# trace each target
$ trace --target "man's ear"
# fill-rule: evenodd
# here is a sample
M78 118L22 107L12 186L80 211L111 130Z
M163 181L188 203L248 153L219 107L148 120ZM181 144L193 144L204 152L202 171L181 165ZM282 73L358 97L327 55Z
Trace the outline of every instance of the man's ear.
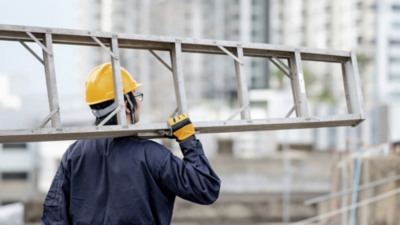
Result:
M124 104L125 102L125 108L126 114L130 114L131 112L127 105L127 101L125 99Z

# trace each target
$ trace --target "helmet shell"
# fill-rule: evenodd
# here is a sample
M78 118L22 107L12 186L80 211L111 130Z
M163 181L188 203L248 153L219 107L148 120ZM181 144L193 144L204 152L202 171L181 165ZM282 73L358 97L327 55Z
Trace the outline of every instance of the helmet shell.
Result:
M111 63L106 63L98 66L91 71L88 76L86 80L86 103L89 105L97 104L103 102L114 99L115 98L113 78L112 67ZM129 73L128 71L121 67L121 71L123 91L124 94L128 93L142 86L142 84L136 82Z

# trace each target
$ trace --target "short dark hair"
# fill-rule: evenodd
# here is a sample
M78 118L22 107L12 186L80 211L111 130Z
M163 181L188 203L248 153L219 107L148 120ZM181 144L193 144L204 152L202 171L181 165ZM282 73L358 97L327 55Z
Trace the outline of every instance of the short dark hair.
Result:
M109 106L114 103L114 99L92 105L90 105L90 108L93 110L100 110L105 108ZM118 125L117 115L115 115L111 117L104 125ZM130 91L127 95L131 101L133 105L134 110L137 110L137 104L136 99ZM95 122L95 124L96 126L102 122L111 112L101 117L96 117ZM126 95L124 95L124 100L128 100L126 98Z

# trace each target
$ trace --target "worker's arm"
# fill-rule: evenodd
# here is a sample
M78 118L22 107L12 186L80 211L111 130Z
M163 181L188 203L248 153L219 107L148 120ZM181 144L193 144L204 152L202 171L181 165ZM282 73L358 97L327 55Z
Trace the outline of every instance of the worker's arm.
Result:
M181 142L180 143L180 147L184 157L182 160L170 153L165 158L159 173L161 182L164 188L184 199L201 204L211 204L216 201L219 195L221 181L211 167L205 155L201 144L199 140L193 139Z
M180 115L179 117L172 118L168 121L171 128L171 132L179 143L182 152L184 157L182 160L169 152L163 160L159 172L158 177L162 186L169 191L182 198L200 204L211 204L216 201L219 195L221 181L211 167L204 153L201 142L194 137L194 128L189 118L185 115Z
M67 170L67 152L63 156L59 167L54 178L45 200L43 206L43 214L41 220L41 224L49 225L56 224L64 225L70 224L70 220L68 214L69 203L70 187L70 178L69 174Z

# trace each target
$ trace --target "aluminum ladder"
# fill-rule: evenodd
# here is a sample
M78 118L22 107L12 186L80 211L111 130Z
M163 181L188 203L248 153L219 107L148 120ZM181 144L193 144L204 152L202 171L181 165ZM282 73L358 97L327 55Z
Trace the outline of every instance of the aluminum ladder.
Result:
M228 120L207 122L193 121L197 133L211 133L311 128L342 126L356 126L365 119L361 87L356 58L354 52L298 47L291 47L279 45L185 38L131 34L79 30L9 25L0 25L0 40L20 42L38 61L44 65L50 112L39 125L31 129L7 130L0 130L0 143L65 140L127 136L135 134L145 138L153 138L160 137L156 131L161 130L168 130L167 123L138 124L128 125L126 121L123 96L120 70L119 49L122 48L147 50L172 72L177 106L177 114L188 113L187 101L184 84L184 76L182 70L182 52L212 54L224 54L229 56L233 59L236 73L238 97L240 107ZM117 108L109 117L116 114L118 119L118 125L108 126L62 127L59 107L53 49L53 44L81 45L86 46L99 46L109 53L112 62L114 86L116 97ZM248 89L244 67L244 56L251 57L262 57L267 58L275 65L290 79L294 103L292 108L284 118L251 119ZM348 115L339 115L314 117L309 116L302 66L302 60L341 63L343 75L344 87L348 111ZM36 42L43 51L43 59L27 46L24 42ZM170 51L171 65L162 60L154 51ZM231 120L240 113L241 120ZM297 113L295 118L288 118L293 112ZM50 120L52 127L44 127ZM289 60L287 65L281 60Z

